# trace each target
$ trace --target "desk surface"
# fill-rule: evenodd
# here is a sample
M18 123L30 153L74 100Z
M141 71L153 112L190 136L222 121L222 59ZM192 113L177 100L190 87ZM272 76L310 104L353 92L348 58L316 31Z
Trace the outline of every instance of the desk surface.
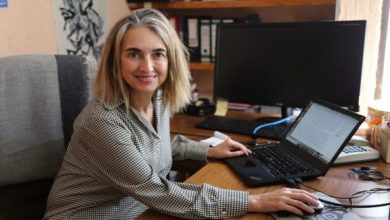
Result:
M335 196L346 197L357 191L370 189L376 187L389 188L390 184L390 180L386 180L379 182L365 181L359 180L357 176L348 169L364 166L368 166L382 171L386 176L390 176L390 164L386 164L381 160L378 161L338 166L332 167L325 176L308 181L304 181L304 184L332 195ZM273 191L286 186L282 184L259 187L247 187L223 161L214 161L208 163L201 169L185 181L186 183L199 184L208 183L222 188L248 191L251 195ZM213 131L194 128L195 123L203 119L198 117L182 115L178 115L173 118L171 125L171 132L174 134L178 133L188 135L195 139L199 140L212 135ZM364 219L388 219L389 206L374 208L356 209L352 210ZM390 193L380 195L374 194L361 201L361 204L371 204L386 203L390 202ZM149 210L136 219L175 219L171 216L167 216L151 210ZM274 219L268 214L249 213L244 216L233 219ZM233 134L228 134L233 138L244 143L250 141L250 137ZM248 119L258 117L254 114L239 116L242 113L230 113L229 117L247 117ZM303 187L302 188L312 192L313 190Z

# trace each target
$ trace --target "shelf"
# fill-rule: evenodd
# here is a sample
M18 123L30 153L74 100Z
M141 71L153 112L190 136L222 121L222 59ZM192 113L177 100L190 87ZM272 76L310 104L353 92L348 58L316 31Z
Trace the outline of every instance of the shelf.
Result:
M149 7L165 10L174 9L181 10L204 9L223 9L246 8L257 8L261 7L282 6L304 6L330 4L335 4L336 0L225 0L221 1L217 0L218 1L196 1L186 2L182 1L174 2L164 2L152 3L148 2L142 3L128 3L129 9L144 8L144 7L151 8Z
M214 69L214 63L206 63L196 62L192 62L191 61L190 66L191 71L213 71Z

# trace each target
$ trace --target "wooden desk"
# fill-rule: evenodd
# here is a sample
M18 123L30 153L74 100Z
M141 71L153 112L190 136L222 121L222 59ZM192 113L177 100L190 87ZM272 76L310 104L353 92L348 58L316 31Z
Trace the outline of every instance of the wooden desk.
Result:
M325 176L309 181L304 181L304 184L308 185L314 188L330 194L336 196L346 197L357 191L364 190L376 187L389 188L390 184L389 180L379 182L365 181L359 180L357 176L348 169L364 166L368 166L382 171L386 176L390 176L390 164L386 164L381 160L378 161L332 167ZM214 161L208 163L192 176L185 181L186 183L199 184L208 183L222 188L243 190L247 191L251 194L256 194L268 192L276 190L286 186L282 184L259 187L247 187L223 161ZM194 123L203 119L199 117L179 115L172 120L172 133L192 134L192 137L201 139L212 135L212 131L194 128ZM372 219L379 220L386 219L389 212L389 206L384 207L361 209L354 209L353 211L358 214L364 219ZM390 193L383 195L374 194L363 200L361 204L371 204L386 203L390 202ZM178 219L171 216L164 215L154 211L149 210L136 219L158 219L162 220L167 219ZM247 220L252 219L274 219L268 214L249 213L244 216L233 219L243 219ZM229 134L234 138L242 142L247 142L251 140L249 137L233 134ZM301 187L309 191L314 191L305 187ZM239 115L233 114L232 117Z

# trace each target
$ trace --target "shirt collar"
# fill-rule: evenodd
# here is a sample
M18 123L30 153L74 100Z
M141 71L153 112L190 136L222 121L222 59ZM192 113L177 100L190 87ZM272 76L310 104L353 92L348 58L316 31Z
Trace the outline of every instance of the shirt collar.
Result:
M101 103L102 103L105 108L109 110L112 110L119 107L119 106L124 105L124 103L123 99L120 100L116 102L112 103L105 103L103 102L98 99L97 100ZM153 101L154 103L158 100L162 99L162 89L158 89L156 92L155 96L153 97Z

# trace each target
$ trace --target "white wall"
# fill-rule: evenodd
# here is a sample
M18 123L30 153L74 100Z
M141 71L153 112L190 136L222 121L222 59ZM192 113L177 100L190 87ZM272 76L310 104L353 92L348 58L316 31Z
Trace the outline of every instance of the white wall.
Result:
M13 55L29 53L54 53L57 51L55 25L53 12L52 1L44 0L36 0L32 1L20 0L8 0L8 8L0 8L0 56Z
M111 28L115 23L116 22L123 17L129 14L130 10L127 5L126 0L105 0L108 2L106 3L107 11L106 10L107 15L106 20L108 25L107 27L108 29L106 30L110 30Z
M32 1L26 0L9 0L7 8L0 8L0 57L12 55L37 53L38 54L53 54L58 53L58 47L56 35L56 27L53 8L53 1L62 1L60 0L36 0ZM120 18L126 15L129 11L126 0L115 0L113 1L105 0L107 9L105 19L107 23L107 30L111 28L113 24Z

